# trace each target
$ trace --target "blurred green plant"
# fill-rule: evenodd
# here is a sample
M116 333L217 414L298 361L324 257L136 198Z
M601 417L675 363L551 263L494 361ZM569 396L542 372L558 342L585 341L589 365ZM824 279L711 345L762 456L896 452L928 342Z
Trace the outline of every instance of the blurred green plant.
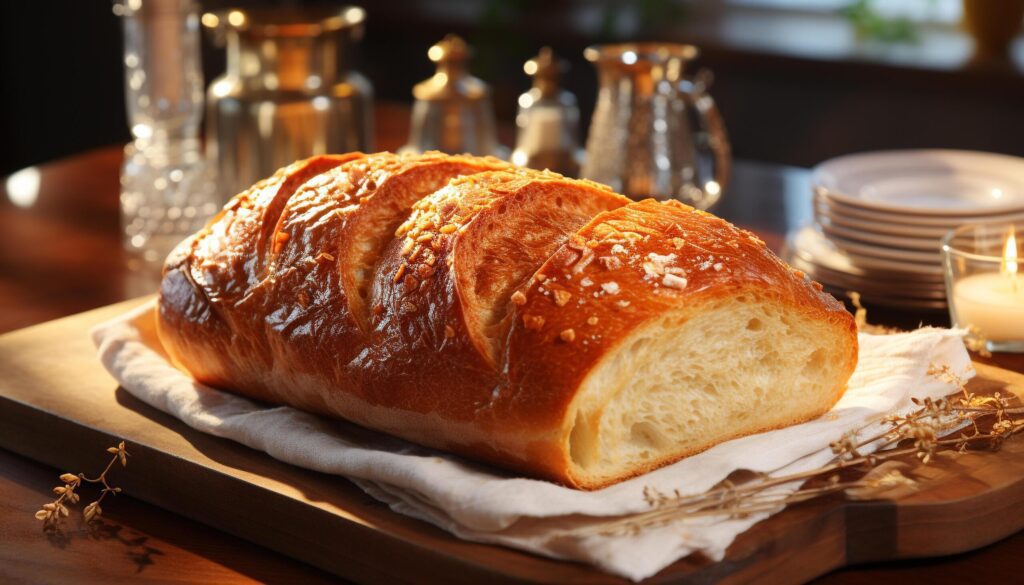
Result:
M677 22L685 17L687 8L683 3L671 0L612 0L607 2L603 11L598 35L605 39L617 39L621 34L617 26L617 21L627 11L634 11L640 28L646 30L668 23Z
M475 51L473 70L483 77L494 80L501 75L500 64L504 55L521 55L524 59L535 52L539 44L533 39L517 33L512 28L514 23L537 11L545 4L545 0L483 0L478 29L469 39ZM668 23L678 22L687 17L688 9L686 3L679 0L602 0L596 3L599 7L599 17L593 27L583 31L595 43L623 41L636 35L636 31L624 31L620 21L626 20L634 24L641 37L646 33Z
M918 33L913 22L906 18L900 17L885 17L875 9L873 0L857 0L842 10L842 14L851 22L858 37L862 39L890 42L916 42L918 38Z

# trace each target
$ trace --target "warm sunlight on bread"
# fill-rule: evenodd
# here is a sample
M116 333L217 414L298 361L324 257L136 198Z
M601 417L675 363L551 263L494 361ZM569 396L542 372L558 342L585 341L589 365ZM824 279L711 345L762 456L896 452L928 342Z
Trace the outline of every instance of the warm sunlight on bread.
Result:
M596 489L651 470L729 439L818 417L839 399L857 361L857 337L853 317L818 285L780 261L754 234L677 202L632 201L600 185L547 172L510 168L496 159L441 155L350 154L301 160L235 197L205 228L182 243L168 259L161 288L158 331L168 354L200 382L272 404L281 404L337 418L518 473L584 489Z

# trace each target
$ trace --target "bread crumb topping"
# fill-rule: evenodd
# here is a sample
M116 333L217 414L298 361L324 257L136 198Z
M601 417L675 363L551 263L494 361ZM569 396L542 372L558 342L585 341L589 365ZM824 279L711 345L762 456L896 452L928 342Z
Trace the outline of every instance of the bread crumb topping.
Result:
M685 288L687 286L688 282L686 278L670 273L666 273L661 282L663 286L680 290Z
M662 255L652 252L647 255L647 260L642 265L645 275L644 279L654 280L666 274L668 265L676 260L677 255L673 253L666 255Z
M553 297L556 305L561 307L567 304L572 297L571 293L563 289L553 290Z
M539 330L543 328L545 321L544 317L537 315L524 315L523 320L525 328L529 330Z
M620 268L622 265L622 261L618 257L612 256L603 256L599 258L599 260L603 267L607 270L614 270Z

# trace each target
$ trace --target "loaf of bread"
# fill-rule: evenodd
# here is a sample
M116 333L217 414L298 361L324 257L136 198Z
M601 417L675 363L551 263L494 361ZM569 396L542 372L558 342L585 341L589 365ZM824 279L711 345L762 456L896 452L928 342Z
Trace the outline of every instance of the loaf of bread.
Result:
M264 401L337 417L411 441L573 487L595 489L656 468L729 439L808 420L827 412L842 394L857 359L856 327L845 307L770 252L759 238L714 216L674 202L631 201L601 185L513 167L490 157L378 154L317 157L296 163L234 198L203 230L183 242L166 261L158 317L160 337L172 359L200 382Z

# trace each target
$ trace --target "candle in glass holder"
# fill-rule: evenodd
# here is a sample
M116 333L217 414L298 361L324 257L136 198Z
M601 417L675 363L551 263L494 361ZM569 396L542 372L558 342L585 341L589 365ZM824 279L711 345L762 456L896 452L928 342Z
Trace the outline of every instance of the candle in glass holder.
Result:
M1024 281L1015 286L1003 274L991 273L974 275L966 277L954 285L953 300L961 323L968 324L978 328L980 334L988 341L1009 341L1024 338Z
M977 328L978 333L985 339L992 342L1016 341L1024 339L1024 279L1018 272L1018 266L1015 235L1011 229L1005 243L999 271L985 272L960 277L952 286L952 301L956 311L956 320L958 324Z

